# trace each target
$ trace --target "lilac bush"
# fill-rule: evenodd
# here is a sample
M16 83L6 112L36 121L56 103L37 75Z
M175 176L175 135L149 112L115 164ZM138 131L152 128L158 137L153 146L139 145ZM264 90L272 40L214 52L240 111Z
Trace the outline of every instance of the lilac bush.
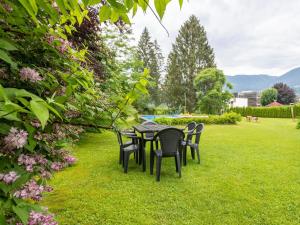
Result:
M43 80L41 76L40 76L38 72L33 69L26 67L27 68L22 68L20 71L20 80L25 81L29 81L34 83L39 81Z
M109 79L95 79L93 69L87 59L87 51L84 40L88 36L73 38L83 22L89 27L90 32L99 26L99 20L93 20L93 25L88 17L89 1L63 1L65 4L55 4L59 1L15 0L0 0L0 7L1 32L0 89L0 206L6 205L0 211L0 224L39 225L56 225L54 217L40 207L37 203L42 197L43 192L48 192L53 189L47 185L47 180L52 177L53 173L75 164L76 160L66 148L79 139L84 127L96 129L103 128L110 128L117 118L125 115L131 111L131 104L142 93L146 93L147 77L147 70L127 84L116 76ZM93 36L88 40L92 43L87 43L93 50L99 40ZM123 23L121 19L127 18L126 12L121 14L114 23L119 26ZM106 47L100 46L105 56L113 54ZM107 1L98 1L102 7L104 3L113 8ZM104 67L99 67L101 72ZM94 34L98 35L97 30Z
M17 174L15 171L10 171L10 172L6 174L1 174L0 172L0 181L2 181L6 184L11 184L15 182L20 176L18 175Z
M17 128L13 127L11 127L9 134L4 138L4 142L5 144L4 149L8 150L9 151L16 149L19 149L24 147L27 142L27 138L28 134L26 131L22 130L18 130Z
M42 193L45 192L51 192L52 190L53 189L49 186L38 185L36 181L32 179L33 180L28 181L22 188L23 189L18 190L14 193L14 197L22 199L31 199L36 201L40 201L42 198Z

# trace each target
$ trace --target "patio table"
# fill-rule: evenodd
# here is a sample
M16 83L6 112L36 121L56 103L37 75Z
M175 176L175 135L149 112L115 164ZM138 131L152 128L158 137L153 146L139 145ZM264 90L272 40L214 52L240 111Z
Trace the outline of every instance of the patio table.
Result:
M147 133L155 133L167 128L171 127L170 126L158 124L153 125L155 124L147 125L140 124L138 125L133 126L134 130L141 134L141 146L144 147L144 134ZM140 157L144 160L143 167L144 165L143 170L147 169L146 168L146 155L142 156L144 157ZM143 151L141 152L145 154L145 151Z

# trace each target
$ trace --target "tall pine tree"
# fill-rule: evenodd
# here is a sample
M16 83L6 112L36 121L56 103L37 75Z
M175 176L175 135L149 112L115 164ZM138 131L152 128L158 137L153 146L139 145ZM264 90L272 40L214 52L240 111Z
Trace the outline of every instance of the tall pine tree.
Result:
M140 59L143 63L144 68L148 68L149 69L152 82L148 89L149 89L149 91L151 102L157 105L160 103L160 80L162 72L163 64L163 56L161 52L160 48L156 40L152 42L148 31L147 28L145 28L140 38L138 45L138 52L137 50L139 61Z
M182 107L186 105L186 109L188 112L192 112L196 105L197 100L196 95L196 91L193 85L194 78L203 68L215 67L214 56L213 50L210 46L207 39L205 30L196 16L192 15L181 27L178 35L170 53L168 58L167 73L165 83L165 90L167 93L168 98L167 102L171 107L176 108Z

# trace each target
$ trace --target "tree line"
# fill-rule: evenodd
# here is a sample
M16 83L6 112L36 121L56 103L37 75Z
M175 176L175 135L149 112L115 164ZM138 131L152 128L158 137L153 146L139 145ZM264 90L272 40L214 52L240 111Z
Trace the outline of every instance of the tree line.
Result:
M152 81L148 89L149 93L149 97L142 100L144 112L150 111L152 106L166 105L172 112L193 112L197 111L202 113L217 114L221 113L227 105L227 103L231 96L229 90L232 86L226 82L226 78L222 71L216 68L214 51L208 41L205 29L200 23L199 19L193 14L181 27L175 41L172 46L172 49L167 58L166 67L164 61L160 47L155 39L153 42L146 27L142 33L138 45L137 55L139 60L143 61L143 66L149 69L151 80Z

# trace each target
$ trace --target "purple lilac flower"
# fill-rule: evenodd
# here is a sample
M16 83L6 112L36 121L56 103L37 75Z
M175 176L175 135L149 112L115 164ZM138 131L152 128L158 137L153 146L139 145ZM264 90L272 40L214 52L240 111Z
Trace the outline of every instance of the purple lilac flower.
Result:
M40 155L35 155L34 157L36 162L41 165L44 166L48 163L48 160L44 157L46 156Z
M10 133L4 138L5 148L9 150L12 150L16 148L19 149L24 147L24 146L27 142L27 138L28 134L26 131L22 130L18 130L17 128L13 127L10 129Z
M59 162L53 162L51 165L51 169L55 171L59 171L65 167L65 165L63 163Z
M41 177L47 179L51 178L52 174L48 171L46 169L42 168L40 171Z
M31 211L29 216L28 225L56 225L58 224L54 219L53 215L45 215L39 212Z
M20 198L23 199L31 199L37 201L41 200L42 198L42 192L48 192L52 191L52 188L48 186L38 185L35 180L30 180L24 185L22 189L19 190L14 193L14 197Z
M64 161L69 165L73 165L76 161L76 158L70 155L64 157Z
M39 120L35 119L31 121L31 125L36 128L42 127L41 126L41 124Z
M34 83L38 81L41 81L42 79L42 78L39 74L38 72L33 69L26 67L25 67L20 70L20 76L22 81L27 81L27 80Z
M20 165L24 165L26 169L26 171L31 172L33 172L33 166L37 164L35 157L32 157L28 155L21 154L18 158L18 164Z
M15 182L20 176L19 177L15 171L10 171L9 173L5 174L0 174L0 181L2 181L7 184L11 184Z

